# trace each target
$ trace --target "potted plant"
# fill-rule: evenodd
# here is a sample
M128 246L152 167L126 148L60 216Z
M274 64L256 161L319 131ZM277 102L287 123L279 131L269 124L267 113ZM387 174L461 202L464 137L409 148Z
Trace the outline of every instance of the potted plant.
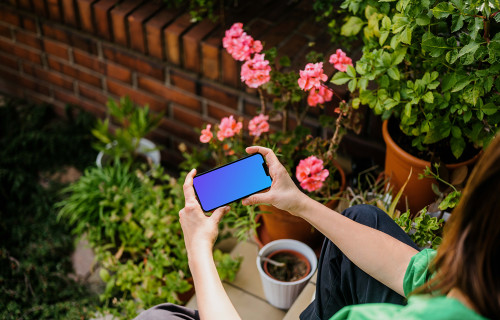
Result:
M118 103L111 99L107 101L108 117L104 120L99 120L91 133L100 141L94 146L99 152L96 161L97 167L118 162L132 163L136 164L145 163L152 165L160 165L160 154L155 144L144 137L158 126L161 119L162 115L154 115L147 105L143 107L137 105L127 96L123 96ZM119 126L112 131L110 128L110 120L111 118L117 122Z
M182 184L163 172L162 167L155 167L146 175L144 169L131 170L129 165L117 163L114 165L101 168L88 168L79 180L65 189L66 198L57 205L60 209L59 218L65 220L73 229L73 233L80 237L85 235L96 256L96 263L101 267L100 276L105 283L105 289L100 298L106 302L103 313L111 313L121 318L131 319L136 316L139 309L145 309L164 302L185 303L193 293L192 283L182 231L177 213L184 207ZM215 252L214 257L221 276L227 279L233 278L240 264L240 259L233 259L227 253Z
M304 287L315 272L317 267L317 259L313 250L302 242L290 239L282 239L270 242L260 249L257 259L257 265L263 286L266 298L271 305L281 309L288 309L293 303Z
M331 207L336 207L336 194L345 187L345 176L342 169L335 161L335 154L339 143L352 116L352 109L339 97L340 103L335 107L331 105L335 92L324 83L326 79L323 69L322 57L309 55L314 62L307 64L305 70L300 71L300 75L290 69L290 59L283 57L277 61L275 48L262 52L263 47L259 40L255 40L244 31L242 23L235 23L225 34L223 45L233 58L244 62L241 68L241 78L251 90L256 90L260 98L261 111L248 122L247 133L243 126L243 121L232 116L226 117L212 129L212 124L208 124L201 132L200 141L208 145L209 153L218 165L245 155L245 146L259 144L273 149L301 189L316 199ZM282 238L292 238L308 242L313 245L321 241L321 236L304 220L269 206L262 206L260 211L273 213L262 215L263 225L271 233L264 242ZM325 109L320 119L325 129L329 129L333 132L331 138L326 139L318 137L314 138L304 123L307 114L312 108ZM339 49L331 58L336 67L342 69L351 62ZM288 230L288 227L299 227L302 231L294 230L287 234L281 233ZM274 227L275 222L285 222L287 226ZM273 97L272 108L268 108L266 101ZM279 122L278 126L273 127L273 122ZM297 124L291 127L292 120Z
M387 145L386 173L397 190L407 178L409 169L413 168L414 175L405 191L413 211L417 211L432 201L431 179L418 180L418 175L433 162L443 162L451 169L469 164L478 152L478 148L486 147L498 129L500 118L499 99L500 79L498 75L500 68L498 61L500 49L498 5L493 2L468 1L380 2L346 0L341 6L352 14L347 17L341 32L352 36L363 31L363 54L355 66L334 75L331 81L336 84L346 84L353 95L352 105L356 109L360 104L367 105L385 120L383 127L384 139ZM412 187L413 183L418 183L414 192ZM392 155L393 150L399 152L396 156ZM399 168L408 170L399 173Z

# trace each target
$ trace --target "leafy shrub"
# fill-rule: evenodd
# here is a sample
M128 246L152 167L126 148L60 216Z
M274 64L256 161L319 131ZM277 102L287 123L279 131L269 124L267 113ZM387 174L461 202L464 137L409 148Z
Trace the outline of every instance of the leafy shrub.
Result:
M411 138L411 144L417 151L424 151L425 158L429 158L431 154L449 150L455 159L460 158L468 143L484 148L497 132L500 121L500 80L498 76L500 69L500 34L498 33L500 18L498 1L466 1L462 0L444 1L416 1L402 0L396 1L346 0L341 5L352 14L346 21L342 29L351 34L362 34L364 43L363 55L356 65L334 75L332 82L339 84L347 83L349 90L357 96L352 101L354 108L364 103L385 119L395 117L402 132Z

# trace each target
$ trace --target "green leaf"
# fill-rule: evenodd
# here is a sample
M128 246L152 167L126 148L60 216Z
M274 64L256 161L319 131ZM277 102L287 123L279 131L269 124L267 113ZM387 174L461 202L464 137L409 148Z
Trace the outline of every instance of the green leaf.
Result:
M368 79L364 78L360 78L358 82L358 87L363 90L366 90L368 83Z
M337 85L341 85L347 83L350 79L351 81L351 77L349 77L346 73L342 72L337 72L332 78L330 82L331 82Z
M491 102L486 104L481 108L481 110L482 112L487 115L492 115L500 111L500 108L493 103Z
M348 89L352 92L354 92L356 89L357 81L358 80L354 78L354 79L351 80L348 84Z
M433 103L434 101L434 97L431 91L427 92L422 98L425 102L429 103Z
M364 24L363 20L360 18L355 16L351 16L347 21L341 28L341 35L348 37L356 35L359 33Z
M470 23L468 28L470 32L470 38L474 40L477 36L479 32L483 27L483 19L481 18L474 18L474 23Z
M353 78L356 76L356 72L355 68L351 65L350 64L347 68L346 72L348 76L349 75L352 79Z
M441 2L432 9L432 12L435 18L439 19L448 17L450 14L454 12L454 8L453 5L447 2Z
M383 45L387 39L387 38L389 35L389 31L381 31L380 34L379 41L379 45L382 46L383 46Z
M441 119L436 119L433 123L430 130L428 131L426 136L424 138L423 143L426 144L431 144L439 141L449 136L450 134L451 128L451 124L449 120Z
M441 85L442 85L441 87L443 92L450 90L456 83L457 82L457 78L455 74L453 72L452 74L448 74L443 77Z
M461 129L457 126L452 126L451 131L452 136L456 138L460 138L462 135Z
M279 63L281 66L285 67L289 67L291 65L291 61L289 57L288 56L284 56L280 58Z
M466 54L472 53L471 54L475 53L479 47L481 45L478 43L472 42L466 45L459 51L457 59L458 58L459 58Z
M457 138L452 136L450 140L450 144L453 155L458 159L462 154L465 148L465 140L461 137Z
M404 115L408 118L412 117L411 116L411 103L406 103L405 107L404 108Z
M352 101L352 106L354 109L358 109L360 104L360 98L354 98Z
M401 42L406 44L411 45L411 40L413 29L412 27L407 26L400 35L400 38L399 38Z
M461 29L463 27L464 23L464 16L462 15L453 15L452 20L452 33L457 31Z
M421 26L429 25L430 21L430 19L427 15L423 14L416 18L416 23Z
M390 75L388 76L395 80L400 80L400 75L399 71L396 67L392 67L387 70L387 74Z
M452 92L457 92L461 90L470 83L473 79L468 78L464 78L459 81L458 81L451 91Z
M442 37L435 37L432 33L428 32L422 36L422 49L429 53L432 57L438 57L442 55L446 49L450 49L450 48Z

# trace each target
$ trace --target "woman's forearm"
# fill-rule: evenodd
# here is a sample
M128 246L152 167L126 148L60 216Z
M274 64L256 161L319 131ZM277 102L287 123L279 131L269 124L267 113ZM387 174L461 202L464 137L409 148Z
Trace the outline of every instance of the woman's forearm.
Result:
M394 238L380 231L356 222L334 211L304 195L300 206L293 213L305 219L314 226L327 237L354 263L361 269L376 279L400 294L404 296L403 287L403 278L410 260L418 251Z
M196 295L198 308L201 319L241 319L231 302L225 291L216 269L211 250L208 249L204 250L200 249L189 256L189 264L196 290Z

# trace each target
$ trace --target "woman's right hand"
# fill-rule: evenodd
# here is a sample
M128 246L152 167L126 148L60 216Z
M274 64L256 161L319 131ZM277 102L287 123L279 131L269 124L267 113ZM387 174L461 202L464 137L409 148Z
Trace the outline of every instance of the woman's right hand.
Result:
M278 208L289 212L292 214L297 215L300 207L303 203L307 196L299 190L289 175L285 167L281 164L272 150L268 148L257 146L254 146L246 148L247 153L251 154L258 153L262 154L266 160L269 170L270 175L273 181L270 190L266 192L258 193L242 200L242 205L251 205L263 203L270 204Z

